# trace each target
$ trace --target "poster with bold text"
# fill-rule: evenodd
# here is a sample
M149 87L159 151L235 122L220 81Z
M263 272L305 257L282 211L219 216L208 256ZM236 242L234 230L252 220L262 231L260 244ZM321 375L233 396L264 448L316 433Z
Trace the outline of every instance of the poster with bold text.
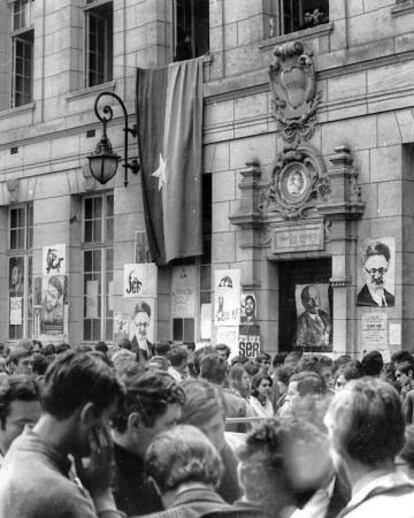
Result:
M360 261L358 291L356 305L366 307L393 307L395 304L395 237L384 237L376 239L367 239L362 242L359 255Z
M66 244L57 244L59 245L45 246L43 247L42 268L42 276L60 275L64 275L67 273L66 258Z
M240 270L234 269L227 270L216 270L214 276L215 280L214 285L214 322L216 327L223 326L238 326L240 319Z
M380 351L388 347L388 337L387 314L383 311L364 312L361 317L361 343L363 352L367 353L374 350Z
M136 264L124 264L124 273L123 296L128 298L145 297L157 297L157 266L153 263L138 263Z
M256 358L261 351L260 326L256 324L243 324L239 326L239 355L247 358L252 359Z
M197 270L195 265L188 265L186 266L179 266L173 267L172 272L171 303L172 301L172 318L194 318L196 309L196 288L197 284L196 280L197 274Z

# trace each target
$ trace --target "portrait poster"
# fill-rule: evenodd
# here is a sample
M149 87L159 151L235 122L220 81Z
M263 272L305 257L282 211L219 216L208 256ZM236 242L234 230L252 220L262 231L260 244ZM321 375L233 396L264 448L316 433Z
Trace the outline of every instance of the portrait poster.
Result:
M144 297L157 297L157 266L153 263L137 263L135 264L124 264L124 271L123 297L129 298Z
M362 348L365 353L375 350L380 350L388 347L388 330L387 323L388 325L387 314L383 311L374 311L370 312L364 312L361 316L361 342Z
M251 324L243 324L239 326L239 355L247 358L252 359L256 358L261 351L260 326L257 324Z
M238 326L240 321L240 297L241 293L240 288L240 270L236 269L230 269L228 270L216 270L214 276L214 322L216 327L223 326Z
M98 318L98 300L99 280L88 280L86 283L86 318L94 319Z
M172 268L172 284L171 289L172 301L172 318L195 318L196 306L197 269L195 265L188 265L186 266L177 266Z
M58 245L46 246L43 247L42 264L42 276L59 275L64 275L67 273L66 260L66 244L56 244Z
M295 339L295 348L305 351L314 352L332 352L332 323L329 308L329 300L328 295L329 283L320 283L310 284L299 284L295 286L295 299L297 315L298 315Z
M230 358L239 355L239 328L234 326L219 326L216 331L216 344L222 343L226 344L231 350L230 354Z
M9 301L10 307L9 321L9 325L22 325L23 321L23 297L10 297Z
M154 322L156 321L155 308L155 299L151 298L144 299L137 299L131 307L131 311L129 317L130 321L129 334L128 338L132 341L135 337L139 343L145 340L153 343L155 334L154 329Z
M243 293L241 296L241 301L240 324L255 324L257 317L257 304L255 295L252 293Z
M118 345L120 341L125 338L129 338L129 335L131 316L129 313L115 313L114 316L114 343Z
M43 277L42 282L42 298L39 316L40 322L40 334L48 336L60 336L65 334L65 318L68 319L68 287L67 276L61 275L51 275L53 276Z
M369 238L363 241L359 250L359 265L358 289L356 305L364 307L393 307L395 304L395 254L396 246L394 237L385 237L376 239Z
M9 297L23 297L24 291L24 257L9 257Z

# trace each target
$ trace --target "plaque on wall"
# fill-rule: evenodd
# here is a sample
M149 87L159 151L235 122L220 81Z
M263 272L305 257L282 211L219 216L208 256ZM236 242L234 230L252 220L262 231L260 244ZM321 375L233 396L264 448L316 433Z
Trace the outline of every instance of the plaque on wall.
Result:
M277 254L297 252L308 251L317 251L324 250L324 228L323 221L302 224L282 224L275 228L272 233L271 249L273 254Z

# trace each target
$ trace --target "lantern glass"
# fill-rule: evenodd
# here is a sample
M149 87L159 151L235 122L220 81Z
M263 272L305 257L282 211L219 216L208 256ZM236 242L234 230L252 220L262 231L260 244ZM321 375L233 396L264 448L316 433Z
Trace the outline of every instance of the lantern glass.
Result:
M100 184L105 184L115 176L120 158L119 156L114 154L103 153L99 154L92 155L88 157L89 161L90 169L92 175Z

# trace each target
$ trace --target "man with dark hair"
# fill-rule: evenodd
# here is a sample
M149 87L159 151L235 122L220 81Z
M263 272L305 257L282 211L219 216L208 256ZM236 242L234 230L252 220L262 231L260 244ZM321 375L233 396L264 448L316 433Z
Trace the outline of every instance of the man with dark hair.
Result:
M400 388L400 396L403 406L403 410L405 418L407 424L412 424L414 420L414 363L412 359L407 361L403 361L395 364L395 379Z
M113 421L114 432L115 476L113 487L113 491L118 508L125 512L129 516L136 516L158 511L163 509L159 496L152 485L145 480L144 467L144 457L148 447L156 435L176 425L181 415L181 408L185 399L183 390L168 374L151 368L128 371L122 378L126 388L126 394L124 402Z
M350 381L333 399L325 418L325 423L329 432L333 460L337 470L344 468L352 488L352 498L340 516L348 518L385 517L414 518L414 482L404 474L395 471L395 458L402 448L404 441L405 423L400 400L397 391L388 383L373 377Z
M202 357L200 364L200 378L204 379L218 386L223 399L225 414L225 418L242 418L247 417L247 408L246 401L241 397L235 394L229 389L225 388L224 384L228 370L228 367L225 359L216 353L211 353ZM239 432L245 432L245 424L226 424L226 431Z
M368 376L379 377L383 370L384 364L382 354L378 351L371 351L362 358L361 365L364 375Z
M43 382L41 400L43 413L33 429L27 429L15 440L5 458L0 474L0 518L29 518L42 517L65 518L114 518L122 515L116 509L110 490L111 466L111 441L108 424L123 393L123 389L110 367L97 354L68 351L57 358L47 371ZM70 455L75 460L77 474L85 487L81 487L70 478ZM86 466L81 460L89 456L89 462Z
M256 363L258 364L260 369L259 371L261 374L268 375L271 363L271 357L268 353L262 352L258 354L258 355L255 359Z
M147 339L151 318L151 308L149 304L145 302L141 302L136 305L134 311L133 324L135 327L135 333L131 341L132 351L143 357L143 360L149 360L154 354L154 345Z
M54 275L49 278L48 281L45 297L42 303L41 316L41 323L43 332L49 328L47 323L53 323L63 325L63 287L61 278Z
M3 373L0 377L0 466L3 462L3 460L12 443L22 432L26 425L34 425L40 417L41 409L39 399L39 391L37 383L29 376L22 374L17 374L9 376Z
M24 374L31 375L33 371L33 353L29 350L23 347L16 347L11 353L9 357L9 364L11 372L18 374Z
M170 352L168 353L167 358L170 362L171 366L182 380L189 376L188 367L188 352L186 348L182 346L177 345L172 347Z
M220 343L215 346L214 345L214 350L227 361L229 358L231 351L230 347L227 345L223 343Z
M364 285L358 294L357 299L357 306L386 307L392 307L395 303L395 296L385 289L385 276L389 268L391 257L390 248L386 244L379 241L374 241L367 244L361 254L362 271L362 275L365 281Z

